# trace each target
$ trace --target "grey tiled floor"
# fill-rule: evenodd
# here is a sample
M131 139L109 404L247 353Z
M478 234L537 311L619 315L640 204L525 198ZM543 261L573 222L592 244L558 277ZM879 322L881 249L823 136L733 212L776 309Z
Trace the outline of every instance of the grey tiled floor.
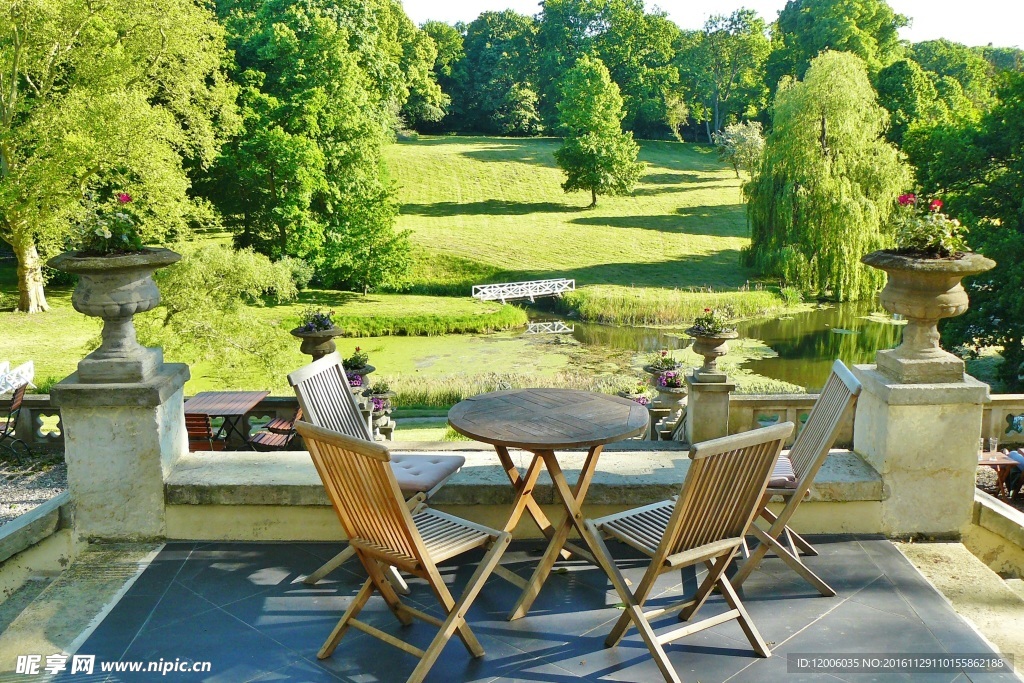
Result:
M416 659L354 629L348 633L333 657L320 663L314 654L361 584L359 563L351 562L314 588L298 581L341 547L334 544L211 544L169 543L78 651L104 661L187 660L212 662L210 674L125 674L65 675L63 681L347 681L354 683L403 682L415 666ZM787 674L787 653L988 653L984 641L938 595L887 540L873 538L814 538L821 555L807 560L840 593L834 598L822 598L772 557L744 585L744 603L774 655L764 660L755 656L734 620L666 646L671 660L684 681L922 681L949 682L1017 680L1008 674L946 673L918 674ZM486 650L485 658L472 659L457 638L451 639L427 680L451 682L530 681L558 683L581 680L642 682L663 680L634 629L617 648L604 648L603 640L618 615L618 598L598 568L566 561L553 573L528 617L509 623L504 618L518 594L511 584L492 576L470 612L468 621ZM362 613L361 618L422 648L431 641L435 628L422 624L401 628L377 596ZM649 605L674 602L691 589L692 581L672 574L663 576ZM503 564L526 576L536 560L538 545L516 542L505 555ZM473 571L476 556L466 555L462 564L442 566L446 580L459 592ZM441 614L424 583L413 579L410 602L433 614ZM636 583L645 565L623 547L612 544L622 568ZM726 609L722 597L715 594L698 616L709 616ZM678 624L673 616L654 625Z

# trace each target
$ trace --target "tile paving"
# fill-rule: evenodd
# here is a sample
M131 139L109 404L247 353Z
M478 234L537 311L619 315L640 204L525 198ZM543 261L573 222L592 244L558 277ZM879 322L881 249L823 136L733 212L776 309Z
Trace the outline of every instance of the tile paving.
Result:
M360 566L352 561L313 588L299 580L340 549L338 544L169 543L79 649L98 658L94 675L66 674L56 680L72 682L113 681L302 682L401 683L412 672L416 659L358 631L350 631L332 658L319 662L314 655L362 583ZM990 647L913 568L892 544L878 537L814 537L821 555L808 560L839 594L825 599L772 557L743 586L744 603L774 655L766 660L755 656L734 620L666 646L670 658L683 681L921 681L950 682L1018 680L1013 674L952 671L939 673L788 673L789 654L946 653L991 653ZM450 640L427 680L465 683L605 681L656 682L663 680L634 629L617 648L604 648L603 640L619 615L618 598L599 569L573 561L560 563L527 617L510 623L504 620L518 593L509 583L492 576L469 613L468 621L486 650L485 658L472 659L457 638ZM158 661L210 661L212 671L202 674L100 673L100 662ZM403 629L376 596L360 616L367 622L425 648L435 629L419 622ZM677 601L695 585L693 576L663 575L649 606ZM527 577L541 549L537 543L515 542L502 560L507 567ZM459 592L472 573L476 557L469 554L441 568L446 581ZM636 582L646 565L629 549L612 543L620 568ZM442 614L422 581L412 579L409 602L435 615ZM725 610L724 600L716 593L698 616L709 616ZM655 621L655 627L678 623L674 616Z

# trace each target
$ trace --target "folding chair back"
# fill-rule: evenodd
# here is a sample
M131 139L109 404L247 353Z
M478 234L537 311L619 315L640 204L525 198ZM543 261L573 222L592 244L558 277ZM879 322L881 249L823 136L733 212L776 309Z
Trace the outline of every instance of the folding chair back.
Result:
M854 405L861 390L860 383L840 360L835 360L831 373L804 426L794 443L788 457L797 480L790 487L768 488L768 494L783 496L787 503L777 516L767 508L768 496L763 499L758 514L771 525L766 531L752 524L749 531L761 542L734 575L733 583L740 587L769 551L774 551L782 560L826 597L835 596L835 591L802 562L800 554L815 556L817 552L808 541L789 528L788 524L806 495L837 437L843 421ZM787 459L784 455L780 460L784 464ZM779 541L784 538L785 546Z
M315 425L353 437L373 442L372 432L350 388L339 353L333 352L289 374L288 379L296 394L306 420Z
M793 423L785 423L695 444L691 450L691 464L679 496L674 501L665 501L585 522L595 545L595 556L623 601L624 609L605 642L606 646L616 646L631 624L637 628L667 683L679 683L680 679L665 653L665 644L733 619L737 620L753 649L761 656L770 657L770 650L758 632L724 572L740 547L756 513L783 445L793 432ZM644 606L661 574L704 562L708 570L694 596L676 604L644 612ZM634 590L630 590L602 538L606 533L651 556L651 563ZM648 620L680 609L680 620L689 621L705 603L715 587L719 588L730 610L658 635Z
M805 486L804 491L809 487L828 454L837 437L844 418L854 403L862 388L859 382L839 359L833 364L831 373L804 426L793 444L789 457L798 480L797 489Z
M10 407L6 416L0 418L0 443L17 458L30 455L30 449L27 443L17 436L17 425L21 408L28 386L27 384L22 384L13 390ZM21 454L15 449L15 444L23 450Z
M185 413L185 420L186 429L188 436L190 450L225 450L225 444L223 440L216 438L209 415L196 413Z
M295 427L303 437L314 463L351 545L376 559L413 571L417 571L427 557L415 528L412 518L389 463L390 455L387 448L374 442L352 437L299 421Z
M663 551L667 557L726 541L734 541L738 546L758 510L758 504L767 486L768 480L785 441L792 433L793 424L787 423L695 444L690 453L691 463L663 542Z
M421 659L406 683L421 683L451 636L456 632L472 656L480 658L485 652L464 617L511 540L510 533L493 530L423 506L413 516L403 498L390 462L387 447L297 420L294 427L304 440L344 530L369 577L317 654L320 659L330 657L350 625ZM439 628L438 633L426 649L422 650L356 618L374 591L378 591L401 624L408 625L416 617ZM440 603L446 618L442 620L402 602L379 563L401 567L425 580ZM437 569L436 563L478 547L489 547L458 601L454 599Z

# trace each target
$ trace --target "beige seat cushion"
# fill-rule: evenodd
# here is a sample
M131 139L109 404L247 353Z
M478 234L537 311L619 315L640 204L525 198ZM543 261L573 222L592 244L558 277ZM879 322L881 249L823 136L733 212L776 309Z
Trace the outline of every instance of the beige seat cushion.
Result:
M465 457L456 455L426 454L397 454L391 453L391 464L401 491L407 497L417 493L429 491L459 470L465 464Z
M785 456L780 456L772 473L768 486L770 488L796 489L797 477L789 457Z

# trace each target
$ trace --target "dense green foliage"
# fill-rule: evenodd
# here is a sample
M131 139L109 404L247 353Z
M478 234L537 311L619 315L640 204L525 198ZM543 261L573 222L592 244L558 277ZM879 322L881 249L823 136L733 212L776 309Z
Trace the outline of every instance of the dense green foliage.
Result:
M734 116L754 117L764 107L767 91L764 76L764 68L770 49L765 22L751 10L741 9L728 16L711 16L702 30L683 36L676 60L680 69L682 81L690 89L689 110L694 120L705 122L709 140Z
M203 192L219 210L227 226L236 231L236 245L252 247L272 257L295 256L314 264L323 283L361 289L388 284L400 277L408 249L407 240L394 230L393 188L380 158L400 108L418 120L437 119L445 102L431 71L437 54L431 38L414 27L396 2L388 0L342 2L274 0L263 3L238 2L220 7L235 55L233 78L240 83L244 129L231 141L201 186Z
M882 138L887 113L876 102L864 62L851 53L827 52L813 60L803 81L783 81L775 102L773 125L758 172L745 188L751 227L750 261L759 269L801 289L842 301L869 297L881 283L881 275L859 264L859 256L887 245L887 220L898 195L909 185L910 172L897 150Z
M960 345L974 353L985 347L1001 347L1005 361L998 371L1007 388L1024 388L1024 244L1024 73L1007 73L997 93L998 103L980 122L945 126L915 140L918 156L935 158L936 162L919 167L919 180L926 191L945 196L949 212L970 226L969 242L974 249L996 260L997 268L967 283L972 305L964 316L947 321L943 329L944 341L951 346Z
M789 0L779 15L772 37L774 45L767 66L768 86L774 90L784 76L802 77L812 61L821 51L828 50L849 52L863 59L872 74L901 56L904 48L899 40L898 30L907 24L907 18L894 12L884 0Z
M726 126L722 132L714 135L713 139L719 152L719 158L731 165L739 179L741 169L752 175L756 171L764 152L765 141L763 135L761 123L754 121L747 121Z
M421 336L436 336L446 334L484 333L522 328L527 322L527 315L522 309L511 305L503 305L497 311L486 313L472 313L447 315L427 314L416 314L400 316L335 316L335 324L345 330L345 336L385 336L398 335Z
M189 0L125 0L116 4L69 0L22 0L6 3L0 34L0 239L10 245L19 261L20 310L31 312L46 310L39 257L59 253L73 224L85 211L84 196L92 192L103 202L119 191L135 197L134 212L143 219L143 237L149 240L184 231L202 213L189 197L187 168L207 165L215 154L222 135L234 125L233 90L225 81L221 70L224 53L223 31L209 11Z
M555 159L567 176L562 186L565 192L590 191L592 198L591 207L596 207L599 195L629 194L641 176L643 165L636 161L639 149L631 134L622 132L620 121L624 115L618 87L611 81L608 71L600 60L583 56L566 75L562 83L562 98L558 104L560 129L565 135L562 146L555 153Z

